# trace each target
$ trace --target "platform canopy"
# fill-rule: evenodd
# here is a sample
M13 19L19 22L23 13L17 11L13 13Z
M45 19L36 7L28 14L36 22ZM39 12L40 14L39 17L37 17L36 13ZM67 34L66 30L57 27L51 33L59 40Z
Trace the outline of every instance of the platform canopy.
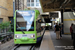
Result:
M60 11L61 9L66 10L68 9L69 11L69 9L73 11L74 11L75 5L75 0L40 0L41 5L43 12L47 12L56 11Z

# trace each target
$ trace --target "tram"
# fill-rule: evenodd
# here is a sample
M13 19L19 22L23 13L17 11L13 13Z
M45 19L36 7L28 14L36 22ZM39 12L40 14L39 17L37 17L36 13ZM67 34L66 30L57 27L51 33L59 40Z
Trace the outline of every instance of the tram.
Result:
M17 10L15 11L15 16L14 16L14 42L15 44L34 44L34 43L38 43L39 41L41 41L43 33L45 32L45 27L42 27L40 22L38 22L39 21L38 16L40 15L40 12L38 10ZM40 18L41 20L40 21L44 21L44 19L43 18ZM43 19L43 20L42 19Z

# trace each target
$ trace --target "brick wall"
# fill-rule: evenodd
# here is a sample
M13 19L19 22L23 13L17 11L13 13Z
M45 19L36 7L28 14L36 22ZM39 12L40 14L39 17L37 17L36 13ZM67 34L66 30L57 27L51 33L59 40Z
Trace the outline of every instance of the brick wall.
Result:
M0 0L0 7L1 5L0 10L0 18L3 18L3 22L8 21L9 21L9 18L7 17L13 17L13 0Z

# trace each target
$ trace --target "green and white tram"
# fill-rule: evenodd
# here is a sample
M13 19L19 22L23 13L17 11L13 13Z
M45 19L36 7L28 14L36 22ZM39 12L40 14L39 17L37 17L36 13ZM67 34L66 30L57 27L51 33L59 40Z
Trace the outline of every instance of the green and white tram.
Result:
M41 27L41 23L39 23L37 19L38 19L38 17L40 14L41 13L37 10L21 10L23 11L19 10L17 10L15 11L14 22L14 43L17 44L33 44L39 42L41 40L43 32L45 31L45 28L43 27Z

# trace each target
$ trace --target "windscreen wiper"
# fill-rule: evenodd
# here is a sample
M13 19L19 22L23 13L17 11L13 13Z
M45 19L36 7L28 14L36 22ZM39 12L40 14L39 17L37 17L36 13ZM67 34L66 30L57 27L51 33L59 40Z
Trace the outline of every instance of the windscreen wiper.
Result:
M26 33L21 29L19 30L21 30L24 35ZM20 26L16 24L18 28Z

